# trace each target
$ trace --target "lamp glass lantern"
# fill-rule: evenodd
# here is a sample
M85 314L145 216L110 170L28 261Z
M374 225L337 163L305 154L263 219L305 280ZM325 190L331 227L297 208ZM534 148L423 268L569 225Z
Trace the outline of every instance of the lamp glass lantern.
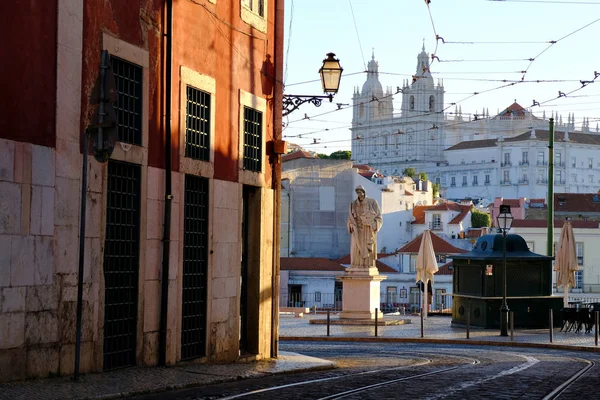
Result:
M502 231L503 232L507 232L511 228L513 220L514 219L509 209L508 211L502 212L498 215L497 220L498 226Z
M340 64L339 59L336 59L334 53L328 53L327 58L323 60L323 64L319 71L321 78L322 85L324 93L332 93L334 94L338 92L342 73L343 69Z

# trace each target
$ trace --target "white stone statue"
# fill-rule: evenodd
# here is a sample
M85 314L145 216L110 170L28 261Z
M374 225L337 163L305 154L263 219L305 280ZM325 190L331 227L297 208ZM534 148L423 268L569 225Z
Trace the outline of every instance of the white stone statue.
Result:
M376 200L366 196L366 192L363 186L359 185L355 190L357 194L357 199L350 203L349 216L347 224L348 230L351 235L351 267L358 268L376 268L375 261L377 257L377 233L380 229L382 225L382 217L379 206Z

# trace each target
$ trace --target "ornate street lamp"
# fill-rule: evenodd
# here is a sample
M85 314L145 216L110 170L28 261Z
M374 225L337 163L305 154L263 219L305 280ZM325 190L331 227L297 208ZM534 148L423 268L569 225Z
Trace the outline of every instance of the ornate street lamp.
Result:
M511 228L513 220L509 205L500 205L499 214L497 218L498 227L501 231L503 235L503 297L502 304L500 308L500 336L508 336L508 321L509 309L507 303L507 275L506 252L506 239L507 231Z
M283 110L282 115L285 116L296 110L302 104L309 102L313 104L318 108L321 104L323 99L328 99L332 102L334 93L335 95L338 91L343 69L340 64L339 59L336 59L334 53L328 53L327 58L323 60L323 64L319 71L321 78L323 92L329 95L291 95L283 94Z

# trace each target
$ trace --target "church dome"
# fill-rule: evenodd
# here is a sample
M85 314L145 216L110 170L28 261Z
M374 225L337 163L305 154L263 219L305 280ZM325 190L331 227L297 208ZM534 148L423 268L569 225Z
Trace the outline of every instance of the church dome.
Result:
M368 63L367 74L367 79L363 85L361 93L364 95L373 95L377 97L383 97L383 89L381 84L378 79L378 62L374 58L374 52L372 58Z

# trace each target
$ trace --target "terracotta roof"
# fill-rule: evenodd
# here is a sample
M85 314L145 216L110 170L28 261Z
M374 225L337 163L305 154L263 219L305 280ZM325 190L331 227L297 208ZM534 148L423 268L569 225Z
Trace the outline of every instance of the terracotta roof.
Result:
M456 224L462 221L471 209L473 207L470 205L465 205L459 204L455 202L445 202L443 203L439 203L435 205L429 206L415 206L413 209L413 216L415 219L412 224L425 224L425 212L432 211L453 211L460 212L448 224Z
M482 140L477 140L461 142L444 150L445 151L459 150L479 148L496 147L497 145L497 139L486 139ZM513 137L505 138L504 143L519 142L534 140L548 142L549 136L549 130L535 130L535 138L531 139L531 130L527 130L526 132ZM583 144L600 146L600 135L583 133L569 132L569 142ZM562 136L560 131L555 133L555 142L565 142L563 133Z
M528 113L526 109L516 102L513 103L494 118L507 119L513 117L523 117L531 113Z
M488 233L488 228L471 228L465 232L465 237L468 238L478 238Z
M545 204L545 200L544 198L536 199L533 198L529 199L529 201L530 205L532 203L538 203Z
M345 271L346 268L342 266L339 262L325 258L304 258L300 257L296 258L281 257L280 261L281 263L281 270L296 270L319 271Z
M438 272L434 275L453 275L453 268L452 270L453 263L454 262L450 261L438 267Z
M413 209L413 217L416 219L411 223L414 224L424 224L425 222L425 211L432 206L414 206Z
M600 213L600 195L591 193L554 193L554 208L555 212L595 212Z
M289 161L301 158L317 158L305 151L301 150L298 150L291 153L286 154L282 156L282 162Z
M547 220L519 219L515 219L513 222L512 227L525 228L547 228ZM570 221L573 228L594 229L599 228L599 221L572 220ZM561 228L566 220L560 220L554 219L554 228Z
M413 193L412 193L408 191L406 189L404 194L407 196L413 196Z
M376 260L376 265L379 271L380 272L391 273L395 273L399 272L378 260ZM351 263L351 258L350 254L349 254L335 261L337 262L337 263L346 265L350 265ZM391 255L392 254L383 254L382 252L381 256L383 257ZM378 257L380 256L379 254Z
M517 199L503 199L501 202L502 205L508 205L512 208L518 208L520 207L519 200Z
M455 247L431 231L431 237L434 250L436 254L458 254L467 252L468 251ZM420 247L423 234L421 234L405 245L396 252L400 253L418 253Z
M480 148L495 147L496 145L497 139L484 139L482 140L474 140L461 142L444 150L444 151L461 150L467 149Z
M366 164L355 164L351 167L353 168L356 168L360 170L363 170L370 171L374 169L370 166Z

